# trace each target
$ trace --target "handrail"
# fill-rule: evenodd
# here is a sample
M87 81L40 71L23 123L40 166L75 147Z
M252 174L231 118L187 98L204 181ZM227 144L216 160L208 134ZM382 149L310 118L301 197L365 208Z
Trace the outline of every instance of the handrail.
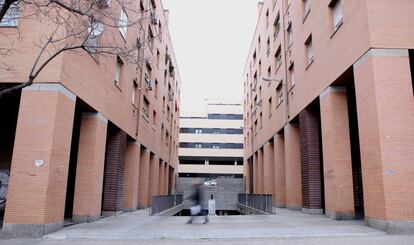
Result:
M273 213L272 204L272 195L270 194L253 194L239 193L238 198L238 202L243 205L259 210L263 211L270 214Z
M183 195L181 194L174 194L170 195L153 196L152 199L151 215L153 215L157 214L174 207L183 203Z

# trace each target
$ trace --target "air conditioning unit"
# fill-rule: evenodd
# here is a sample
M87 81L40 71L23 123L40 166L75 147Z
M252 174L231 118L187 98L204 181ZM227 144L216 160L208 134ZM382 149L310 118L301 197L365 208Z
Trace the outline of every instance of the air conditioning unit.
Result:
M103 8L110 7L111 0L96 0L96 1L100 8Z
M260 98L256 105L259 106L261 106L263 101L261 98Z
M145 80L147 85L146 87L147 91L152 91L153 89L152 84L153 84L152 80L151 80L146 77L145 76Z
M174 99L174 94L172 93L168 93L168 99L169 101L173 101Z

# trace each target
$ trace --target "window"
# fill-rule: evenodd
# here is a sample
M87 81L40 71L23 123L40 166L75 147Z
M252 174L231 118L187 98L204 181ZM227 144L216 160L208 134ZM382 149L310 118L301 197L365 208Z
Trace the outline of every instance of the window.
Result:
M274 21L273 28L274 28L273 32L274 30L273 36L274 34L274 38L275 40L280 30L280 15L279 11Z
M271 66L269 66L267 72L267 77L270 78L271 76ZM270 86L270 83L269 84Z
M292 30L292 25L290 22L287 29L288 46L289 49L293 43Z
M195 129L195 134L202 134L202 129Z
M313 54L312 39L312 35L310 35L307 39L305 43L306 49L307 60L308 64L311 64L313 61Z
M150 27L148 27L148 33L147 40L149 48L152 49L154 46L154 35Z
M154 95L157 99L158 91L158 84L159 84L157 80L155 79L154 91Z
M202 144L200 143L196 143L195 146L195 148L202 148Z
M156 112L157 111L153 110L153 125L156 126L157 120Z
M278 86L278 88L276 88L277 104L276 106L280 105L283 101L284 97L283 99L283 95L282 86Z
M142 109L142 111L144 119L146 119L147 123L149 121L149 117L148 113L149 109L149 102L145 96L144 97L143 101L144 101Z
M306 19L306 18L310 12L311 0L303 0L304 12L304 17L302 18Z
M16 2L11 5L0 23L0 28L1 26L8 27L17 27L19 19L19 7L17 2ZM0 5L1 7L4 3L4 0L0 0Z
M123 62L119 56L118 55L115 68L115 72L114 83L119 86L120 82L122 69L123 65Z
M256 49L253 54L253 63L256 63Z
M289 69L289 74L290 86L291 88L294 87L295 83L294 70L294 65L292 64Z
M262 68L262 64L260 59L258 66L258 74L260 78L261 76Z
M103 30L103 25L100 23L96 21L92 21L91 23L91 27L88 28L88 34L87 39L85 43L85 50L89 52L93 57L96 57L96 55L98 43L99 36L102 34Z
M157 48L157 67L159 67L160 63L160 52Z
M280 45L277 51L276 50L275 59L275 65L277 71L280 66L281 66L282 62L281 51L281 47Z
M163 113L165 111L166 99L164 95L163 97L162 107Z
M121 12L119 19L119 30L124 38L125 39L126 39L127 33L128 21L128 17L124 9L122 9Z
M272 103L272 97L270 97L268 101L268 109L269 107L268 115L270 116L272 113L272 106L273 108Z
M220 148L220 144L214 143L213 145L212 143L212 148L215 149L219 149Z
M268 27L269 23L269 9L267 9L266 14L266 27Z
M336 31L341 25L343 20L342 9L341 0L332 0L329 6L330 7L332 11L333 23L334 31Z
M218 128L213 128L213 134L220 134L220 129Z
M259 35L258 40L258 50L260 53L261 45L261 38Z
M267 56L271 55L270 54L270 49L271 51L270 46L270 37L268 37L267 42Z
M132 96L131 103L134 105L136 105L136 95L138 87L137 81L135 80L134 79L133 84Z

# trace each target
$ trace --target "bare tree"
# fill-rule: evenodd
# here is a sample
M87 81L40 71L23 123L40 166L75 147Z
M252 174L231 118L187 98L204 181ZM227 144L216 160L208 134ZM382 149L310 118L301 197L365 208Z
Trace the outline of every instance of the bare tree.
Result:
M162 30L158 28L157 33L153 33L145 39L145 20L153 20L153 8L145 7L140 0L93 0L0 0L0 25L12 26L16 27L11 33L10 28L0 28L0 37L7 38L12 41L4 47L0 43L0 72L15 72L14 67L1 57L14 56L19 50L13 47L13 41L28 37L24 33L20 33L19 24L24 21L34 21L42 23L48 26L47 31L41 35L40 40L36 44L38 51L30 71L17 71L28 75L17 85L5 87L0 87L0 97L6 93L21 89L32 84L38 76L56 57L65 52L80 50L88 53L95 58L99 55L119 57L125 61L133 63L141 67L145 58L138 55L138 50L151 45L153 39L162 34ZM140 42L125 42L119 38L127 39L130 35L141 37Z

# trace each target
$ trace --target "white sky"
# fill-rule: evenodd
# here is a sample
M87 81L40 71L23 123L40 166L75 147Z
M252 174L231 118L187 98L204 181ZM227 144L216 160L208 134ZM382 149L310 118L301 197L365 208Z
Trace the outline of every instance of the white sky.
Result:
M242 103L243 91L242 75L257 20L257 0L162 0L164 8L170 10L169 28L182 82L181 89L181 110L186 111L198 111L204 109L204 98L237 98Z

